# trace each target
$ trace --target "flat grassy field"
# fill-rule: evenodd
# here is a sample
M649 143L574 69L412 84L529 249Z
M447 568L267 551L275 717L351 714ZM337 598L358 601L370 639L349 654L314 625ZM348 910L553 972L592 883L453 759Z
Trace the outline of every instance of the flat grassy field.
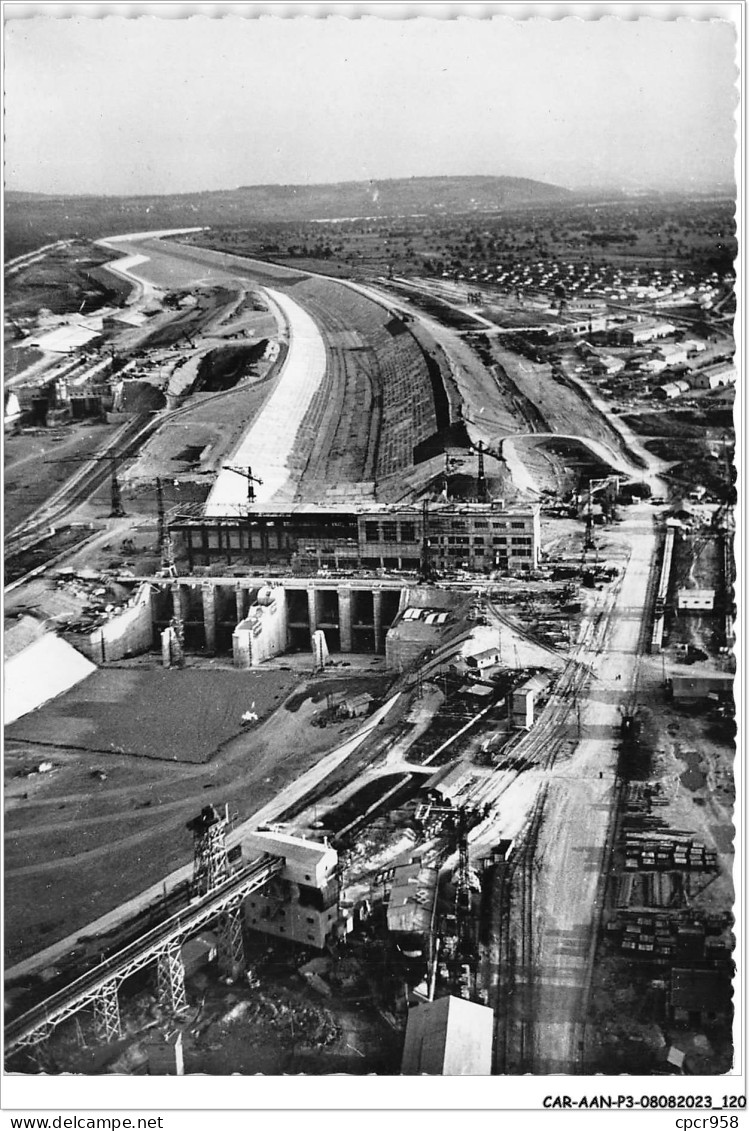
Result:
M259 715L266 715L284 690L284 680L277 672L265 679L252 672L218 670L141 670L116 668L98 670L77 687L7 727L7 738L90 750L183 762L201 763L209 761L219 747L242 729L241 715L253 705Z
M203 666L184 670L102 669L76 690L7 729L5 749L5 937L7 962L16 962L89 923L191 860L192 844L184 824L206 804L228 805L239 821L246 820L358 727L358 719L331 724L324 728L310 725L324 707L317 682L304 673L278 670L242 672ZM362 673L338 676L334 683L343 693L362 686ZM244 729L238 717L254 703L260 721ZM382 694L381 672L367 684L375 694ZM51 773L34 772L42 761L52 764ZM118 752L126 747L139 751L130 755Z

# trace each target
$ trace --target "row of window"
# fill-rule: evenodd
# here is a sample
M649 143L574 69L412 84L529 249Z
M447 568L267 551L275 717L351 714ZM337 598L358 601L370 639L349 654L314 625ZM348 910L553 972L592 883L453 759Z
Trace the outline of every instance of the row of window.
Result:
M415 542L419 538L415 522L407 521L380 521L369 520L364 523L365 542ZM452 533L465 532L469 533L473 530L527 530L527 524L522 521L491 521L476 521L472 523L462 522L451 522L448 528ZM438 524L444 528L449 524Z
M450 548L441 550L441 557L462 558L467 557L465 547ZM532 552L529 548L517 547L512 548L511 556L515 558L531 558ZM481 547L474 547L468 556L472 556L478 558L492 552ZM507 558L508 554L506 547L500 547L495 550L496 556L499 557Z
M327 915L329 919L332 919L336 913L335 907L333 907L328 909ZM280 918L285 918L286 912L284 908L279 908L276 914ZM314 917L307 916L306 920L308 924L314 924L319 920ZM257 909L257 904L254 900L249 902L250 907L253 909Z
M381 523L374 521L366 521L365 525L365 541L370 542L413 542L417 541L416 527L414 522L402 522L386 521Z
M488 530L488 529L501 530L508 528L518 530L526 529L526 522L521 520L511 521L499 519L495 519L490 522L482 520L453 520L448 523L437 515L436 522L445 526L449 525L449 529L453 531Z
M437 542L442 545L452 545L469 546L471 541L469 537L461 536L440 537ZM532 538L529 536L514 536L509 539L513 546L519 546L532 545ZM505 545L508 541L508 535L501 535L492 537L492 545ZM474 546L481 546L485 545L486 539L482 536L475 536L473 540Z

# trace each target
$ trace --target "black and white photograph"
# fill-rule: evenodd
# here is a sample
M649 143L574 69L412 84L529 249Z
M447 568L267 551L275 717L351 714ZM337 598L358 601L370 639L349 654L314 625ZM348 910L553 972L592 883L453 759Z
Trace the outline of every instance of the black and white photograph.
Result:
M352 1107L421 1106L448 1095L496 1109L662 1111L663 1127L710 1106L733 1128L743 1122L742 858L741 673L741 196L743 4L75 5L4 4L4 1102L29 1112L64 1086L68 1109L205 1108L271 1106L336 1085ZM501 1077L440 1084L434 1077Z

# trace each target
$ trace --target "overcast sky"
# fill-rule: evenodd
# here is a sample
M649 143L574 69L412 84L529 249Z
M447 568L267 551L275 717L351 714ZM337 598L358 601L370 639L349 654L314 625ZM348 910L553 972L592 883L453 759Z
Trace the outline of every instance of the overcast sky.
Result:
M20 190L77 193L162 193L237 187L242 184L323 182L441 174L488 174L525 176L566 186L703 187L733 180L735 41L733 25L722 21L600 20L404 20L328 18L54 19L9 19L6 25L6 188Z

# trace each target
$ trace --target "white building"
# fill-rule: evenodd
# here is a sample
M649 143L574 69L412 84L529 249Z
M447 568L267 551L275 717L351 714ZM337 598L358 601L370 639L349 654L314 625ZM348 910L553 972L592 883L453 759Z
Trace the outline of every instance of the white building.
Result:
M255 832L245 834L241 840L245 858L259 857L265 853L284 858L285 866L281 873L262 889L252 893L245 902L245 918L248 926L255 930L321 949L335 929L339 916L338 908L339 886L336 872L338 860L337 852L327 844L281 833Z
M714 610L715 594L714 589L679 589L677 592L677 610L710 611Z
M488 1007L457 997L449 996L417 1006L409 1010L401 1069L401 1075L491 1076L494 1024L494 1011Z
M696 371L690 375L689 379L691 388L702 389L712 389L736 383L736 370L734 366L729 364L722 364Z

